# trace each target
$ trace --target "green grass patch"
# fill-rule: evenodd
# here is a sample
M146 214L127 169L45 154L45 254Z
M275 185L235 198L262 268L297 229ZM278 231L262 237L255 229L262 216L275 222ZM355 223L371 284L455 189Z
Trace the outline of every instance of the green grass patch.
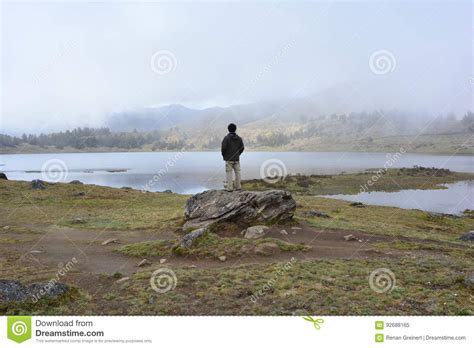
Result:
M392 168L387 170L381 169L372 169L361 173L334 175L302 175L298 174L286 176L276 183L272 183L261 179L247 180L242 183L245 190L258 190L281 189L302 194L313 195L350 194L356 194L362 191L379 191L394 192L406 189L443 189L442 184L451 183L464 180L474 180L474 174L452 172L446 169L429 168L419 167L394 169Z
M274 238L265 238L253 240L243 238L227 237L220 237L213 233L206 233L195 241L191 247L187 248L177 245L178 241L169 241L160 240L143 242L125 245L115 250L130 256L168 256L173 253L177 255L186 256L193 256L201 258L206 258L224 256L239 256L251 253L257 253L261 255L270 255L275 252L281 252L305 251L310 248L303 244L288 243Z

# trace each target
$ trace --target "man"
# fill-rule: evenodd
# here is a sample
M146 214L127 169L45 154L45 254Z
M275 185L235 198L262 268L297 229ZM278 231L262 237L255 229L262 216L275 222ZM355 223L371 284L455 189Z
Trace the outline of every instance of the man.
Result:
M242 138L235 133L237 128L235 124L232 123L227 126L229 132L223 139L222 143L221 150L222 155L225 162L226 178L226 191L233 191L234 187L237 190L241 190L240 161L239 163L240 155L244 150L244 146ZM235 185L233 185L233 172L235 172Z

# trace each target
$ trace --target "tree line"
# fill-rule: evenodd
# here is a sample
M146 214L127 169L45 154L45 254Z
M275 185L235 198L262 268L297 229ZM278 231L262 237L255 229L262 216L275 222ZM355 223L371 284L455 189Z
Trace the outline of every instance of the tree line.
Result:
M0 146L5 147L15 147L24 144L43 147L52 146L62 149L68 147L78 149L104 147L109 148L121 148L126 149L139 148L150 143L153 149L160 149L173 150L182 148L185 144L181 141L171 142L162 141L159 131L141 132L111 132L109 128L98 128L80 127L72 130L37 135L31 134L24 134L20 137L0 134Z

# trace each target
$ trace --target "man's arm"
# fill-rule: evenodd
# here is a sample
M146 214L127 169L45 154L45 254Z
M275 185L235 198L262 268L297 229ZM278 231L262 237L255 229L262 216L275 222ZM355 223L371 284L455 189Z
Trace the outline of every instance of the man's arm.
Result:
M244 152L244 144L242 139L240 139L240 144L241 142L240 146L240 150L239 155L242 154L243 150Z
M227 137L224 137L222 141L221 148L221 153L224 158L224 155L227 149Z

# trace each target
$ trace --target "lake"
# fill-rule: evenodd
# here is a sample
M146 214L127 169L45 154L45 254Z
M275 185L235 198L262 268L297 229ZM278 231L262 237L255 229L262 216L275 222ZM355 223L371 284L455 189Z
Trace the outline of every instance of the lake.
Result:
M214 152L128 152L124 153L69 153L47 154L18 154L0 155L0 171L5 172L11 180L27 180L40 179L57 182L68 182L72 180L79 180L85 183L116 187L131 187L137 189L152 191L172 190L173 192L191 194L214 188L222 188L225 175L223 162L220 153ZM242 175L244 179L252 179L275 174L333 174L359 172L369 168L379 168L389 163L392 168L418 166L444 168L460 172L474 172L474 156L461 156L414 154L403 154L395 161L392 155L384 153L328 152L245 152L241 159ZM416 200L422 195L431 194L421 206L426 210L438 212L449 212L453 209L459 212L465 209L474 209L472 202L472 186L450 187L446 190L427 190L435 192L427 193L413 193ZM370 195L371 204L386 204L404 207L402 203L405 196L382 192ZM466 189L465 194L471 195L471 199L455 204L459 192ZM337 197L363 201L369 198L364 196L352 197Z

